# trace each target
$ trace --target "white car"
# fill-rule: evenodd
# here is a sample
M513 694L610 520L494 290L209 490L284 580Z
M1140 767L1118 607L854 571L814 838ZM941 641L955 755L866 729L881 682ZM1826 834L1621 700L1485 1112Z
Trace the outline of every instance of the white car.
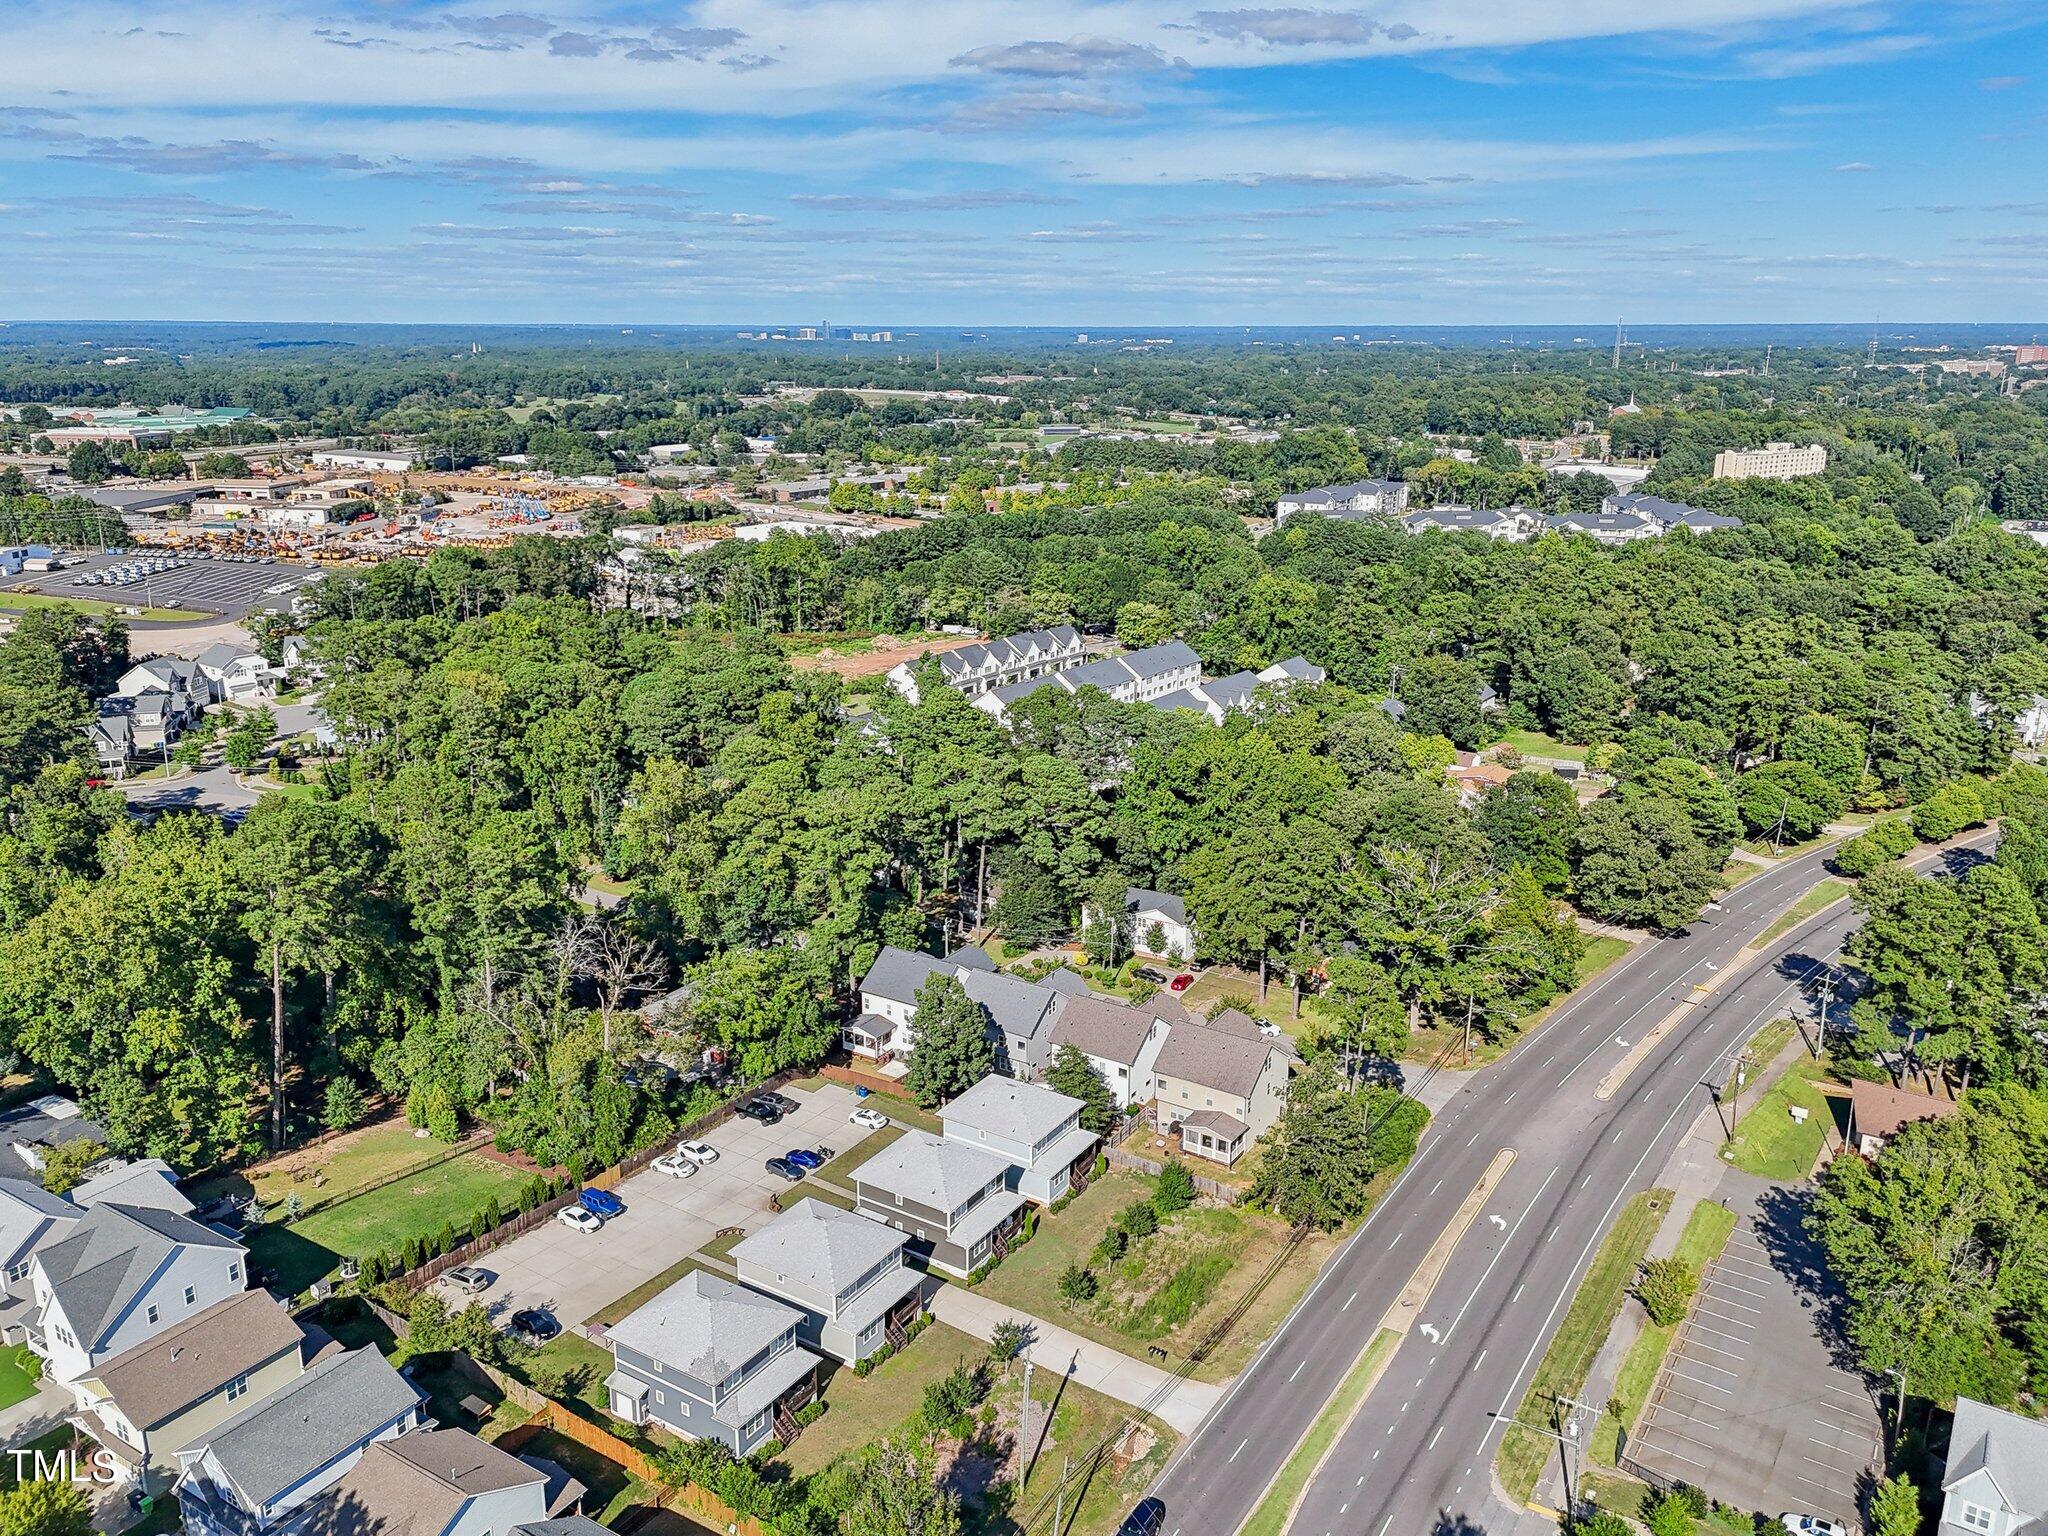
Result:
M602 1228L603 1220L580 1205L569 1205L557 1212L556 1220L578 1232L588 1234L597 1232Z
M719 1154L717 1149L709 1144L701 1141L686 1141L679 1144L673 1155L684 1158L699 1166L707 1165L718 1160Z
M1849 1536L1847 1527L1840 1522L1824 1516L1786 1512L1779 1515L1779 1521L1795 1536Z
M657 1171L676 1178L688 1178L694 1176L698 1165L676 1151L653 1160L651 1166Z
M868 1129L877 1130L887 1128L891 1123L888 1117L879 1111L869 1107L862 1107L854 1109L849 1117L850 1122Z

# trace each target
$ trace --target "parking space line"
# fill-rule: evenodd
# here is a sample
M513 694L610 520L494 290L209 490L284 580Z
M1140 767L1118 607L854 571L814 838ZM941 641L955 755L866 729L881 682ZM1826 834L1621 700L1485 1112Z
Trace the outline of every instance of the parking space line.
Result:
M1756 1316L1762 1316L1762 1310L1743 1303L1735 1302L1717 1293L1710 1293L1706 1299L1718 1304L1727 1306L1739 1311L1744 1311Z
M1730 1396L1734 1395L1732 1389L1715 1384L1707 1383L1700 1379L1690 1376L1673 1368L1669 1374L1676 1379L1689 1382L1703 1390L1708 1390Z
M1749 1342L1740 1336L1723 1333L1718 1330L1707 1328L1699 1324L1696 1315L1691 1325L1693 1331L1707 1333L1738 1343ZM1735 1352L1725 1352L1736 1358L1746 1358Z
M1724 1291L1733 1291L1760 1300L1767 1299L1766 1293L1746 1286L1736 1284L1724 1276L1717 1275L1709 1281L1706 1289L1711 1295Z
M1718 1322L1734 1327L1753 1329L1755 1324L1745 1319L1727 1317L1717 1312L1703 1310L1698 1315L1709 1317ZM1722 1335L1729 1337L1740 1337L1742 1336Z
M1680 1345L1681 1354L1694 1350L1706 1351L1741 1361L1747 1358L1741 1354L1705 1344L1696 1338L1688 1336Z
M1741 1373L1726 1367L1700 1360L1687 1358L1686 1347L1682 1345L1677 1357L1679 1362L1695 1366L1734 1378L1739 1378Z
M1685 1462L1689 1465L1704 1468L1705 1464L1674 1450L1650 1444L1645 1444L1641 1436L1638 1436L1638 1448L1653 1454L1660 1454Z

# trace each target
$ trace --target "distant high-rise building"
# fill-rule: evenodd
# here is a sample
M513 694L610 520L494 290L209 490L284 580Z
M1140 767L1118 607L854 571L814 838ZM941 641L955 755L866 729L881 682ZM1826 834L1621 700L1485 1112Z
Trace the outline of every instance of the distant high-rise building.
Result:
M1826 468L1827 454L1822 445L1795 446L1789 443L1770 443L1759 449L1727 449L1717 453L1713 467L1713 477L1731 479L1763 479L1786 480L1820 474Z

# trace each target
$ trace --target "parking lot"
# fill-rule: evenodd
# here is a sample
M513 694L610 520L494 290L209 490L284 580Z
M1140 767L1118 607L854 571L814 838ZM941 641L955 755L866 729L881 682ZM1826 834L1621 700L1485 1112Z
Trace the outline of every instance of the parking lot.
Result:
M57 597L149 607L183 608L237 620L257 609L289 610L295 596L319 567L279 560L269 564L164 550L138 549L124 555L89 553L58 571L27 573L7 584L9 589ZM81 583L83 577L120 570L139 561L169 557L183 562L168 571L152 573L145 582L128 585Z
M724 1227L754 1229L771 1219L769 1196L788 1193L792 1186L764 1169L765 1160L793 1148L827 1146L843 1152L869 1133L847 1121L858 1102L850 1089L825 1082L815 1089L783 1089L801 1108L772 1127L736 1117L704 1137L720 1152L719 1160L682 1180L649 1168L623 1182L616 1191L627 1209L594 1233L580 1233L551 1220L478 1260L478 1266L494 1276L490 1288L474 1298L449 1296L458 1303L481 1300L501 1323L518 1310L541 1307L569 1328L586 1322L611 1302L687 1258Z
M1814 1290L1824 1270L1802 1224L1805 1198L1781 1191L1766 1197L1767 1212L1750 1211L1740 1220L1723 1255L1706 1273L1692 1317L1682 1326L1627 1452L1628 1459L1657 1476L1699 1485L1716 1497L1771 1514L1786 1511L1824 1514L1857 1527L1858 1489L1867 1471L1882 1464L1882 1426L1877 1405L1863 1379L1836 1364L1827 1341L1828 1298Z

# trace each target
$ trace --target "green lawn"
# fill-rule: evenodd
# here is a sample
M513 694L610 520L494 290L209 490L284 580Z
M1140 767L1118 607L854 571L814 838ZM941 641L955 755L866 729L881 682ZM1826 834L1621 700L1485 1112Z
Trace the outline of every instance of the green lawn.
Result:
M1754 943L1766 943L1784 934L1833 903L1849 895L1852 888L1845 880L1829 877L1822 880L1800 897Z
M1596 1252L1586 1277L1573 1298L1514 1416L1520 1422L1506 1431L1496 1458L1497 1473L1514 1502L1526 1504L1557 1441L1523 1424L1550 1425L1558 1399L1576 1397L1628 1294L1642 1260L1674 1196L1670 1190L1654 1189L1638 1194L1623 1207L1612 1230Z
M807 1179L807 1183L821 1181L849 1192L853 1189L853 1175L859 1166L893 1143L906 1133L906 1126L892 1124L888 1127L866 1133L859 1140L824 1165ZM894 1118L896 1106L891 1104L883 1110Z
M1580 763L1585 762L1591 750L1589 746L1567 744L1539 731L1511 728L1503 733L1500 744L1511 747L1527 756L1545 757Z
M40 1372L39 1362L26 1345L17 1345L0 1352L0 1408L8 1407L32 1397L35 1393Z
M1240 1532L1238 1536L1283 1536L1292 1505L1358 1406L1362 1403L1404 1336L1394 1329L1379 1329L1319 1415Z
M502 1438L511 1442L505 1448L518 1454L537 1456L557 1463L587 1487L583 1513L605 1525L632 1506L655 1500L658 1491L646 1485L624 1467L576 1441L551 1429L512 1425L506 1429Z
M943 1378L956 1366L986 1358L986 1344L941 1322L928 1326L909 1346L862 1378L846 1367L834 1370L823 1390L828 1409L780 1458L799 1474L812 1473L843 1455L863 1447L920 1411L924 1387Z
M1622 1363L1608 1404L1612 1412L1603 1413L1595 1427L1591 1450L1595 1460L1611 1467L1617 1460L1621 1431L1632 1433L1677 1329L1646 1321ZM1737 1221L1733 1212L1714 1201L1702 1201L1692 1210L1673 1254L1700 1274L1720 1254Z
M445 1223L466 1224L492 1197L509 1206L527 1179L516 1168L470 1151L421 1172L341 1198L289 1224L274 1221L252 1231L248 1242L256 1264L273 1274L275 1287L294 1295L329 1273L345 1257L361 1258L380 1250L394 1251L409 1238L435 1234ZM294 1155L253 1172L252 1184L273 1214L287 1193L296 1190L308 1205L341 1189L360 1189L433 1152L440 1144L414 1140L402 1120L375 1127L366 1135ZM304 1166L296 1183L282 1166L294 1157L316 1159L332 1176L318 1188Z
M1788 860L1821 847L1832 840L1829 834L1824 833L1803 842L1784 841L1776 850L1768 837L1742 840L1740 846L1753 853L1776 860Z
M1164 1348L1175 1365L1222 1315L1242 1299L1286 1244L1288 1228L1262 1212L1204 1202L1175 1215L1160 1232L1133 1243L1124 1258L1107 1265L1093 1262L1092 1250L1121 1208L1149 1195L1153 1180L1134 1173L1113 1173L1099 1179L1059 1215L1042 1215L1032 1241L1016 1249L978 1287L988 1297L1142 1359L1146 1345ZM1328 1239L1314 1239L1297 1251L1284 1272L1262 1291L1223 1345L1193 1368L1195 1379L1218 1382L1237 1372L1319 1268L1331 1245ZM1068 1266L1076 1264L1096 1270L1102 1290L1092 1302L1068 1304L1059 1297L1057 1284Z
M178 621L206 616L201 611L158 607L142 607L139 602L133 604L121 602L48 595L30 592L0 592L0 608L21 611L42 608L69 607L91 616L123 615L156 621ZM129 616L125 611L132 606L140 611Z
M1729 1151L1733 1165L1760 1177L1783 1182L1803 1180L1814 1166L1833 1120L1832 1101L1816 1085L1829 1076L1825 1065L1802 1054L1756 1103L1739 1117ZM1794 1105L1808 1111L1804 1124L1795 1122L1789 1112Z

